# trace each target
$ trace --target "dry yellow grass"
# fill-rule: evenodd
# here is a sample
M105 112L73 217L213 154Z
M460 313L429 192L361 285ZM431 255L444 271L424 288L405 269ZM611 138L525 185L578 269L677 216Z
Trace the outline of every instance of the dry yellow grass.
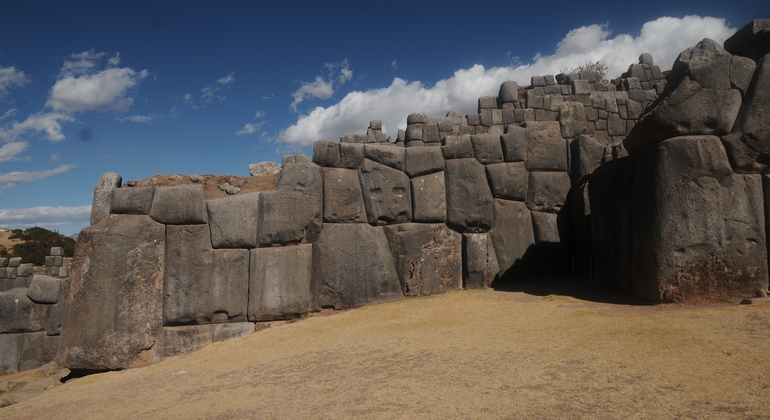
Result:
M148 367L89 376L48 391L40 396L0 410L3 419L137 419L152 418L217 419L273 419L408 418L467 419L639 418L646 419L691 418L770 418L770 363L770 304L714 307L630 307L589 302L562 296L537 297L514 292L464 291L361 308L326 317L315 317L209 346L197 352Z

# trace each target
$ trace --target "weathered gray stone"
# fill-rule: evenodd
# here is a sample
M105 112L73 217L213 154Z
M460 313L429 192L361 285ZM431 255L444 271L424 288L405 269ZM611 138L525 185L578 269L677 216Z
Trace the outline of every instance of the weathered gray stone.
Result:
M509 126L506 133L501 136L501 144L506 162L524 162L527 158L527 131L525 128L516 126Z
M282 158L282 166L285 166L289 164L302 163L307 163L309 162L306 155L304 154L294 154L292 155L284 155Z
M332 307L337 309L361 306L372 303L399 299L403 296L398 276L395 269L395 263L382 227L373 227L367 224L325 224L318 241L313 246L312 279L311 294L315 297L317 307Z
M587 120L583 105L582 103L574 102L567 102L561 104L559 108L559 120L561 132L561 136L566 139L572 139L587 132Z
M412 212L410 182L408 176L403 172L375 162L366 158L359 173L368 222L373 225L381 225L399 223L411 222Z
M512 201L496 199L494 204L495 220L495 225L490 234L495 250L500 272L499 276L502 280L521 279L534 276L539 272L534 248L535 244L531 214L524 203Z
M42 304L54 304L58 302L62 296L64 282L62 279L41 275L34 275L26 296L35 303Z
M527 144L526 167L528 171L567 171L567 146L566 141L562 138L560 126L558 122L537 122L531 121L526 123Z
M273 162L259 162L261 163L250 164L249 166L250 176L254 177L272 175L281 171L281 165L277 163Z
M46 335L52 336L56 336L60 335L61 321L64 307L65 303L64 300L64 295L66 292L66 281L63 286L62 292L62 296L59 302L50 306L48 318L45 328Z
M208 225L181 225L166 227L166 265L164 286L163 325L174 325L200 323L207 323L212 321L213 315L209 304L211 300L209 286L213 273L214 256L210 240L210 230Z
M401 171L404 171L405 152L405 148L394 146L396 145L368 144L365 147L365 158L373 161Z
M212 342L219 342L235 338L255 332L255 324L251 322L230 322L232 323L218 324L212 324Z
M733 56L730 68L730 77L731 87L738 89L742 95L746 94L757 66L757 64L752 60L746 57L737 56Z
M27 332L35 332L44 330L48 315L49 305L40 305L35 303L27 297L27 288L15 288L10 290L0 293L0 334Z
M493 242L489 234L485 233L468 233L462 235L463 239L463 255L464 287L468 289L488 288L497 278L500 271Z
M260 192L260 202L258 238L259 246L295 244L303 241L314 242L322 226L323 196L323 172L320 166L311 163L290 165L284 168L277 183L277 191Z
M757 62L770 51L770 20L766 19L756 19L751 22L739 30L724 42L724 48L732 54L747 57Z
M335 168L324 168L324 203L323 212L324 222L329 223L366 223L367 219L359 177L357 171L349 169Z
M669 138L690 135L725 135L731 131L741 105L741 90L731 88L730 71L733 56L711 39L704 39L695 46L683 51L675 61L664 92L645 112L624 141L625 148L632 153Z
M403 292L404 296L418 296L441 293L462 288L462 271L461 267L462 255L462 236L453 231L443 224L421 224L409 223L385 227L384 231L388 239Z
M0 258L0 268L4 268L8 266L8 258Z
M432 147L425 147L423 148L412 148L406 149L404 172L411 178L444 170L444 160L441 149Z
M572 94L575 95L587 95L591 93L590 84L589 80L574 80L571 82Z
M470 136L471 142L476 159L483 164L498 163L503 161L503 153L501 143L500 135L488 134L479 134Z
M682 302L704 300L708 301L725 296L752 297L768 290L767 248L765 239L763 195L760 175L734 175L719 139L713 136L690 136L666 140L640 157L634 185L633 239L633 292L657 302Z
M447 160L445 175L447 203L447 224L452 228L460 232L471 232L476 233L488 231L494 224L493 198L487 182L484 166L475 159L466 158Z
M574 183L582 177L592 172L601 165L603 155L604 147L599 141L592 137L586 135L582 135L570 143L570 177Z
M155 188L151 187L133 187L129 188L114 188L112 191L111 205L110 212L116 214L131 214L148 215L151 209L154 192Z
M32 267L33 269L33 264L29 263L24 263L26 264L20 264L20 265L17 269L17 276L20 277L27 277L31 276L33 272Z
M95 187L90 219L90 224L93 225L105 219L109 216L112 197L112 189L121 187L122 178L119 174L112 172L108 172L103 174L100 180Z
M470 135L460 135L458 136L447 136L444 141L444 143L441 147L441 149L444 159L452 159L471 158L475 157L472 144L471 143Z
M158 339L154 354L154 361L159 361L165 358L194 351L212 343L212 325L187 325L185 326L164 326L158 337Z
M106 223L84 229L79 234L65 301L57 363L70 369L105 370L126 368L149 362L151 350L162 327L163 303L163 281L165 246L165 228L148 217L139 215L112 215Z
M353 143L340 143L340 167L350 169L359 169L364 159L364 145Z
M4 375L8 373L19 372L20 368L23 334L0 334L0 375Z
M210 301L211 322L238 322L246 320L249 289L249 251L244 249L221 249L213 251L213 272L211 278L208 282L208 290ZM200 295L205 304L206 293Z
M570 235L566 227L567 223L564 219L560 221L559 215L552 213L532 212L533 226L536 248L541 277L550 278L554 277L563 278L571 275L572 257Z
M150 212L150 217L155 221L166 224L202 224L207 222L206 206L205 199L205 187L202 185L180 185L176 186L171 186L157 187L154 196Z
M770 153L770 124L767 119L770 114L770 64L770 58L764 57L759 62L752 81L745 96L734 126L732 133L722 138L726 148L728 156L735 171L739 173L760 173L766 170Z
M422 131L423 124L412 124L407 126L406 131L406 136L405 138L407 143L413 141L422 141L423 137L423 129Z
M323 167L340 167L341 161L341 150L340 145L343 143L326 141L316 141L313 145L313 163Z
M517 82L513 81L507 81L502 83L499 91L498 98L501 103L509 103L518 101L518 86Z
M428 123L429 122L429 118L427 114L425 113L412 113L407 116L407 125Z
M437 126L440 132L452 132L453 130L453 122L452 118L442 118L444 119L439 119L437 122Z
M422 141L426 143L438 143L441 141L440 132L437 124L435 123L422 124Z
M311 311L314 307L312 295L310 294L311 280L311 267L313 252L313 245L309 244L288 247L266 248L251 250L250 286L249 291L248 316L249 321L258 321L284 319Z
M8 267L14 268L18 268L20 266L22 262L22 258L20 257L13 257L8 259Z
M212 248L257 248L257 235L259 223L258 216L260 193L256 192L230 197L210 200L206 201L211 238Z
M59 341L59 337L55 336L47 336L45 332L39 332L35 333L28 333L22 334L22 338L21 353L19 369L21 371L29 370L38 368L54 360L57 352Z
M498 106L497 101L497 96L486 96L478 98L478 104L479 114L484 109L497 109Z
M652 66L654 64L652 54L648 53L642 53L639 57L639 64L644 64Z
M446 195L444 171L416 177L411 179L412 202L413 206L412 221L417 222L429 223L446 222Z
M558 212L564 204L571 185L569 175L565 172L532 172L529 174L528 189L526 204L531 211Z
M515 200L522 201L526 200L527 195L528 175L523 162L505 162L486 165L487 176L492 193L495 198L500 198L510 200Z

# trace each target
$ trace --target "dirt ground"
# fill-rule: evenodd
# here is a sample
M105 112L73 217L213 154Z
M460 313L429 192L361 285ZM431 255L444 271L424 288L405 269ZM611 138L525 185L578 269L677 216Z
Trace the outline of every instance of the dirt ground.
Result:
M538 291L486 291L463 291L372 306L310 318L213 345L196 352L144 368L88 376L46 391L38 396L0 410L2 419L111 419L175 418L194 419L339 419L343 418L530 419L576 418L585 419L685 419L706 418L733 419L770 418L770 304L740 305L729 303L694 306L617 304L612 296L571 293L547 295Z

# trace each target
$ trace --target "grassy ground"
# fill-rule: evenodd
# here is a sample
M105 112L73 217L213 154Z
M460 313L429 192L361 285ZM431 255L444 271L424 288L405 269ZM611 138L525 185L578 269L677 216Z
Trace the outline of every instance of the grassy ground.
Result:
M767 362L770 345L770 304L750 305L662 306L622 305L581 300L572 297L496 291L464 291L361 308L325 317L314 317L209 346L197 352L148 367L88 376L60 386L19 404L0 409L3 419L33 419L53 417L60 419L132 419L155 418L216 419L243 418L275 419L406 418L467 419L640 418L644 419L683 418L770 418L770 366Z

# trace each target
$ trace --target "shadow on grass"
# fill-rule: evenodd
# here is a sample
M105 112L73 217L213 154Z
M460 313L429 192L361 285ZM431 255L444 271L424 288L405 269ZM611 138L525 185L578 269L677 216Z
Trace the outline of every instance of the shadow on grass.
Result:
M652 302L644 298L620 291L611 289L606 286L572 278L550 278L546 279L534 279L499 281L494 282L491 287L494 291L515 292L520 292L537 296L557 295L566 296L593 302L639 306L655 306Z

